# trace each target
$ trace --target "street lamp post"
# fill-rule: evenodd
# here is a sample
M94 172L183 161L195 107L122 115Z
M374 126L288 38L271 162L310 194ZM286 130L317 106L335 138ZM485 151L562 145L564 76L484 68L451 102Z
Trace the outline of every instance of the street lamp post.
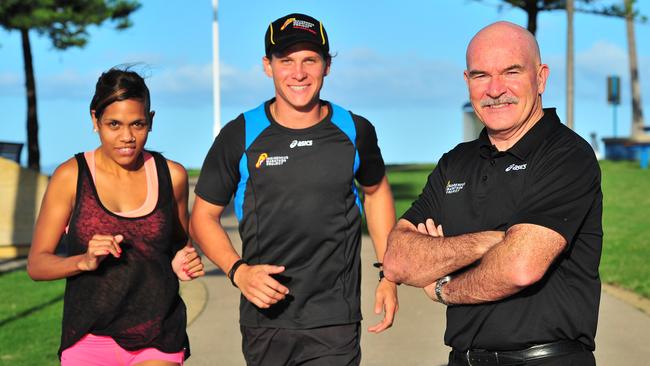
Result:
M214 112L213 137L215 137L219 134L221 126L220 119L220 79L219 56L219 41L218 18L218 0L212 0L213 10L213 22L212 26L213 40L213 63L212 67L213 87L213 108Z

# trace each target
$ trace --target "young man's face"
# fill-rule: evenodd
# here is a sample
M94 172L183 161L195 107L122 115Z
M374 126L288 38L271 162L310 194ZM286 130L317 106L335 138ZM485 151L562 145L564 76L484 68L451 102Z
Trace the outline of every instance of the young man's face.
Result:
M276 102L283 106L289 106L296 110L307 111L319 105L319 94L323 84L324 77L328 74L330 65L325 60L316 47L308 43L299 43L290 47L280 54L275 54L269 59L264 56L263 61L265 72L268 76L273 78L275 88Z

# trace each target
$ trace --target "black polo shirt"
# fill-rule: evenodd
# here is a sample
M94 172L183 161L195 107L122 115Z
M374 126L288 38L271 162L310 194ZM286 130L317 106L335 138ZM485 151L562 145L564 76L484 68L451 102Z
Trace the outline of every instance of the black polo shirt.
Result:
M592 149L585 140L561 123L554 109L544 109L544 116L513 147L501 153L491 144L484 128L478 140L460 144L443 156L430 176L422 194L402 217L416 225L430 218L442 225L446 236L452 236L490 230L506 230L514 225L524 223L540 225L556 231L566 239L568 244L541 280L518 293L500 301L476 305L448 306L445 344L461 350L476 348L494 350L510 350L521 349L532 345L560 340L578 340L593 350L601 286L598 270L602 246L602 195L600 185L600 169Z

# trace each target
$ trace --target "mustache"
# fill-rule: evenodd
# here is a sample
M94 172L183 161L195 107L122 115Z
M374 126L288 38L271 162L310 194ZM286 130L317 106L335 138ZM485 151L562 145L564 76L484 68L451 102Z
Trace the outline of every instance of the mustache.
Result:
M495 99L493 98L487 98L480 101L480 103L481 107L485 107L494 105L510 103L511 104L518 104L519 100L518 98L509 96L503 96Z

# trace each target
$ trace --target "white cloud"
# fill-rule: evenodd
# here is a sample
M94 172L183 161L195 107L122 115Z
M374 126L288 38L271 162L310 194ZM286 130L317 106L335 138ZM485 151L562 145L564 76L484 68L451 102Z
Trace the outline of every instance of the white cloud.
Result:
M606 80L608 75L617 75L621 77L623 104L629 99L630 87L630 76L627 49L605 41L599 41L594 43L587 49L577 52L575 56L575 69L574 73L575 81L576 102L587 101L606 102ZM564 55L552 55L543 60L549 65L551 72L547 93L560 98L565 94L566 66L566 59ZM637 56L639 67L642 99L646 101L650 98L650 57Z
M251 106L272 97L273 88L271 79L266 76L260 63L245 69L241 69L235 66L224 64L221 65L221 92L222 104L230 106Z
M331 74L326 82L326 95L331 95L347 104L358 105L364 107L417 106L437 106L461 103L468 96L462 76L463 65L455 65L450 62L424 58L411 54L394 55L386 56L367 49L359 49L346 53L345 57L334 58Z
M599 76L611 74L616 74L623 75L628 73L628 62L627 51L619 46L605 41L598 41L592 45L589 49L576 54L576 63L577 69L584 77L595 76Z
M462 76L463 65L440 59L424 58L415 54L385 55L370 49L360 48L343 52L334 58L330 75L326 78L323 93L324 98L356 108L424 107L459 106L468 96ZM154 105L161 103L173 103L179 106L207 106L212 104L212 68L210 63L162 67L149 65L135 66L135 70L144 75L151 90ZM617 74L623 78L623 98L629 98L629 75L626 50L614 44L601 41L575 55L576 99L583 100L604 101L606 75ZM221 64L221 97L223 107L243 108L257 104L273 95L273 82L264 74L260 63L246 66ZM37 74L37 89L39 98L52 99L90 100L98 76L103 70L87 70L64 69L58 73L41 75ZM551 66L551 76L546 94L550 97L563 99L565 88L565 55L550 55L543 60ZM0 76L0 96L24 96L24 76L17 72L2 72ZM642 95L647 102L650 95L650 57L639 57L639 66L641 77Z

